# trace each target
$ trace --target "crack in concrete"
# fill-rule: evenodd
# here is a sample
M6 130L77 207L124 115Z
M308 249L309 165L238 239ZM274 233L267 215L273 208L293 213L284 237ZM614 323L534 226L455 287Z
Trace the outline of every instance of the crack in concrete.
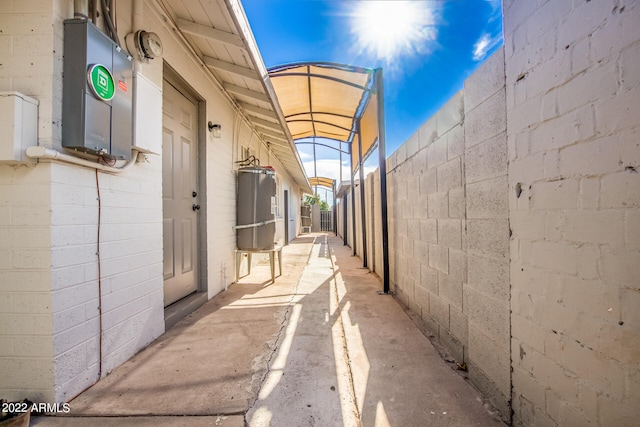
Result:
M284 339L284 331L286 330L293 306L293 302L298 294L298 288L300 281L300 277L296 282L295 286L290 298L287 302L286 309L280 321L280 328L274 339L268 341L268 346L272 349L265 361L264 355L259 356L254 363L254 378L259 375L261 370L264 369L264 373L259 380L252 379L251 396L247 410L242 414L245 418L245 425L249 426L249 420L246 419L246 415L252 410L258 401L258 397L265 384L270 373L273 360L279 350ZM317 239L314 237L305 267L305 270L310 261L312 252ZM265 364L263 369L263 363Z

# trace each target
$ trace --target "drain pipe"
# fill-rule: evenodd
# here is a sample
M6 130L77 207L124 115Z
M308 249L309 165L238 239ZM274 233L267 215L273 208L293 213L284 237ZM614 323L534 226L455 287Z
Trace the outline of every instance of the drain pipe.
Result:
M132 25L131 32L125 36L125 46L129 52L133 59L134 71L134 85L136 84L135 81L137 75L141 73L141 65L143 61L147 60L141 44L141 40L144 12L144 2L141 0L133 1L132 10ZM134 89L134 98L136 93Z
M144 1L134 1L133 4L132 28L132 32L136 32L142 28L143 21L143 17Z
M132 27L131 34L126 37L134 37L138 31L142 30L143 22L143 16L144 2L141 0L133 1L132 22ZM141 71L141 59L139 55L134 55L134 52L130 52L134 58L134 76Z

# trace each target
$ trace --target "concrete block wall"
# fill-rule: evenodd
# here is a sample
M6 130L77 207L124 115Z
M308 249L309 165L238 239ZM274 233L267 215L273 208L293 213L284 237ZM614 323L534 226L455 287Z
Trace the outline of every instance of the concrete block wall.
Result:
M26 166L0 165L0 369L3 373L0 389L3 398L16 399L27 397L36 402L65 402L96 381L101 363L104 376L164 332L162 206L162 155L149 154L146 160L119 174L99 172L97 182L95 169L55 162ZM154 2L145 2L144 28L159 34L165 47L164 59L141 65L140 72L157 89L163 86L164 60L184 78L201 98L203 107L200 119L223 124L223 137L215 140L209 135L202 141L199 159L207 205L200 250L202 280L211 298L233 281L234 273L236 182L233 153L236 146L251 138L251 132L212 78L163 17L164 11ZM39 144L60 150L62 92L61 88L63 20L73 16L73 1L38 0L33 2L0 2L0 90L16 90L40 100ZM118 20L121 40L130 29L131 1L119 5ZM297 188L280 163L269 161L277 170L284 187ZM149 119L135 124L147 129L158 128L163 124ZM98 221L98 185L100 190L100 248L97 244ZM99 324L99 282L102 296L102 334ZM147 117L160 117L162 105L156 104L157 113ZM147 146L157 146L157 141L141 141ZM159 132L142 133L146 138ZM267 147L263 144L265 156L270 156ZM99 356L102 335L102 364ZM98 250L101 262L98 272Z
M511 259L512 335L514 425L562 426L567 425L636 426L640 415L640 289L638 277L640 272L640 175L639 108L640 90L640 4L636 1L504 1L509 171L509 202L512 234Z
M369 249L370 253L369 257L370 269L382 277L384 273L382 238L382 222L381 213L377 208L381 204L380 191L380 179L379 168L367 176L367 202L368 210L367 212L368 230L370 230L369 239Z
M362 185L365 183L361 183L357 178L354 181L353 193L350 192L348 202L350 203L350 207L354 206L355 208L354 212L355 218L355 235L350 236L353 238L353 242L350 241L352 249L355 244L355 250L358 255L362 256L363 252L363 242L362 235L363 237L362 229L361 202L360 191L362 191ZM352 204L351 197L354 197L355 203Z
M510 410L509 233L508 218L504 56L500 49L467 80L464 91L457 94L387 160L389 197L391 281L401 302L420 318L425 333L433 335L459 364L467 363L470 378L508 419Z
M111 371L164 332L162 257L162 235L161 160L151 158L148 163L138 163L130 170L117 175L99 172L97 182L95 170L71 165L51 164L51 293L53 324L53 354L55 401L68 401L98 378L100 368L99 347L102 338L102 376ZM100 247L97 246L98 215L100 215ZM100 304L102 308L102 333L100 329L99 308ZM99 288L102 294L101 303L98 297ZM100 203L98 207L98 184Z
M471 76L466 81L464 87L464 154L465 176L464 195L466 226L466 265L464 289L464 315L461 321L468 321L468 368L470 377L481 391L489 397L507 420L509 415L510 387L510 326L509 239L508 168L506 129L504 55L501 49L493 55Z
M73 0L68 0L51 2L50 0L37 0L28 2L4 1L0 2L0 27L3 31L0 35L0 57L2 65L0 69L0 91L17 91L38 99L39 103L38 116L38 135L40 144L49 147L60 143L61 128L63 31L63 19L73 18Z
M4 397L17 399L27 397L38 402L56 402L67 401L98 379L100 343L97 252L101 257L103 375L130 357L164 331L162 264L162 239L161 158L150 156L148 163L141 163L118 176L99 172L101 211L101 246L97 246L98 218L98 195L95 169L47 162L29 166L0 166L3 221L0 233L8 237L1 242L9 260L0 267L0 292L4 303L0 310L3 329L0 334L3 343L0 364L3 374L0 391ZM1 89L20 91L39 99L39 144L54 148L61 146L62 64L63 20L73 16L72 2L3 2L0 9L5 50L0 54L3 65L0 79Z
M381 274L382 268L382 253L380 236L381 230L381 223L380 214L378 208L380 202L379 195L379 171L367 175L362 186L357 179L354 190L355 196L356 218L356 254L362 258L364 250L362 235L362 221L361 198L360 191L365 191L365 218L366 240L367 266L371 271ZM351 194L349 191L348 202L351 203ZM350 216L348 217L349 227L352 225ZM340 229L338 234L343 235Z
M50 164L37 167L0 165L0 370L3 378L0 382L0 394L5 398L23 398L26 393L32 400L53 402L54 369L53 364L53 324L51 290L51 231L50 216Z
M635 425L640 415L640 348L638 267L640 259L639 141L640 117L638 111L640 48L640 6L634 1L510 1L504 1L505 47L488 59L466 82L462 102L464 114L456 121L448 104L387 159L390 228L391 282L401 302L422 320L424 331L437 337L455 359L467 362L471 381L516 425ZM447 116L454 125L445 133L437 127Z
M311 230L313 232L320 232L321 228L320 213L320 206L317 202L311 206L312 225Z
M285 188L294 189L298 188L284 166L273 157L266 144L262 143L232 105L213 78L205 71L202 63L191 55L183 40L177 36L173 28L164 21L164 11L154 2L146 2L144 23L161 37L164 48L163 60L174 69L203 100L205 108L204 122L210 121L221 124L223 129L221 138L214 138L207 132L200 154L204 151L204 161L199 166L207 171L201 175L205 179L204 189L207 202L205 228L207 237L201 255L205 262L202 271L207 273L207 286L209 299L226 288L234 279L234 251L236 247L236 231L234 227L236 220L236 161L241 146L250 147L260 158L261 164L274 166L281 185L281 192ZM144 68L144 72L158 85L162 84L162 62L155 62ZM277 224L276 240L284 241L284 225L281 220ZM295 192L290 190L291 204L299 209L297 202L293 201ZM254 259L257 264L262 258L256 255Z
M3 374L0 383L0 394L6 398L24 398L25 394L37 401L54 402L53 334L54 330L51 288L53 255L51 251L52 230L51 225L51 185L52 165L26 166L0 165L0 370ZM39 100L38 138L42 145L52 146L60 137L61 100L62 20L72 15L72 2L53 2L42 0L30 2L0 1L0 90L21 92ZM0 132L0 144L3 137Z

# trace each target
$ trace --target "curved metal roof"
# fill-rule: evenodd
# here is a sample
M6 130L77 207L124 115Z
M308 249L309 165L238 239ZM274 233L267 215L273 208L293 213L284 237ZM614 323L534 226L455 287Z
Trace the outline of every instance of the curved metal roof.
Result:
M353 140L357 132L357 120L361 117L374 89L374 70L366 68L327 62L316 62L312 63L293 63L270 68L268 73L293 140L312 137L319 137L348 142Z
M310 179L309 177L309 182L312 187L318 186L325 187L330 189L334 189L335 181L336 180L326 177L311 177Z

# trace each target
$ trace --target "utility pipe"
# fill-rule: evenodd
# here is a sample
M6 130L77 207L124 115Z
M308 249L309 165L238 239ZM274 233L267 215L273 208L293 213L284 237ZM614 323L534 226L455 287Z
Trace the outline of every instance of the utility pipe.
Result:
M88 0L74 0L74 17L78 17L84 19L88 19Z
M131 35L127 35L127 37L135 37L136 31L142 30L143 22L143 16L144 2L141 0L133 1L132 24ZM134 76L141 71L141 63L139 55L136 55L136 52L131 52L131 54L134 59ZM134 94L136 93L134 90Z
M26 155L31 158L42 160L55 160L67 163L70 163L103 171L113 173L121 173L131 168L135 164L140 153L139 151L134 149L133 152L132 159L121 167L116 167L105 165L69 155L41 146L31 146L26 149Z

